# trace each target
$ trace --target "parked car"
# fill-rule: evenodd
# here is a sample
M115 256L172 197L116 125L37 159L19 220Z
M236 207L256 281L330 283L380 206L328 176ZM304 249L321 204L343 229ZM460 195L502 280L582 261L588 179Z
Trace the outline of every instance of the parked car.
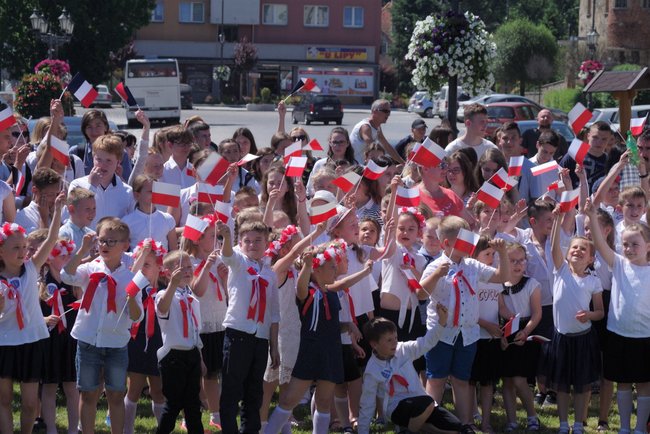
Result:
M433 110L435 115L438 115L441 119L447 116L447 114L449 103L449 87L446 85L441 88ZM463 90L463 88L459 86L457 89L457 103L460 104L461 102L470 100L471 96L468 92Z
M64 116L63 123L67 130L67 136L66 141L70 147L76 145L84 147L86 140L81 131L81 123L82 117L78 116ZM28 123L28 128L31 133L39 119L31 119ZM109 120L109 127L111 131L118 131L117 125L112 121Z
M433 118L435 114L434 110L435 110L436 103L437 99L434 97L432 100L429 96L425 96L415 102L413 108L412 112L417 114L424 118Z
M647 116L650 111L650 105L637 105L632 107L632 112L631 117L632 119L637 118L642 118ZM618 132L620 129L620 117L618 112L616 112L612 119L611 127L613 131Z
M295 106L292 113L292 121L295 125L299 122L303 122L308 125L315 121L323 122L327 125L330 122L334 122L338 125L341 125L343 116L343 109L342 104L338 96L334 95L310 94L306 94Z
M192 88L189 84L180 83L181 109L185 109L189 110L193 109L193 105Z
M97 85L96 88L98 95L92 105L94 107L99 107L110 108L112 105L112 101L113 97L106 85Z
M498 102L498 103L487 104L488 120L486 131L486 136L493 137L495 132L503 123L511 121L530 120L535 120L539 110L538 106L527 103L517 102Z
M414 110L415 104L423 98L427 96L427 91L420 91L422 90L414 92L414 93L409 100L409 104L407 110L409 113L414 112Z
M615 118L618 119L618 108L600 108L592 110L592 118L587 122L586 127L590 127L594 123L600 121L604 121L610 124L612 124Z
M575 135L571 127L567 123L563 121L558 121L556 120L551 123L551 128L564 137L564 138L569 145L575 137ZM522 120L516 122L522 135L526 130L537 128L538 125L537 120Z
M464 106L471 103L477 103L485 105L500 102L518 102L527 103L537 106L538 110L547 109L551 111L556 120L567 121L568 117L566 113L558 109L547 108L530 99L520 95L512 94L488 94L486 95L482 95L463 102L459 102L459 108L457 114L457 118L460 122L464 121Z

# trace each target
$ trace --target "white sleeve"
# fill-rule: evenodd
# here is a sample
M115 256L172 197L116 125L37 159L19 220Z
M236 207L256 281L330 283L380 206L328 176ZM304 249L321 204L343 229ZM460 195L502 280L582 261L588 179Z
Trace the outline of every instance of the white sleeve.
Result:
M379 383L371 374L367 373L363 375L362 393L360 401L360 406L358 422L358 434L369 434L370 430L370 422L375 413L377 393L379 389Z
M139 174L143 173L149 147L149 141L140 139L138 143L135 155L135 162L128 180L128 184L131 185L133 181Z
M409 359L415 360L422 356L426 353L438 343L440 334L444 328L436 322L433 328L428 329L425 335L414 340L398 343L398 346L396 356L401 355Z
M79 265L75 273L73 274L68 274L64 268L61 272L61 280L65 283L69 285L78 286L85 292L87 286L89 282L89 278L90 274L88 268L88 263Z

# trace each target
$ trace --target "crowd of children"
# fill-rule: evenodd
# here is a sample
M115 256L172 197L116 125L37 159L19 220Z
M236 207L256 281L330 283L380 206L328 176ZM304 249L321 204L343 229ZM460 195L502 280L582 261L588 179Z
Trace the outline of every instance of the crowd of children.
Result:
M104 114L95 110L86 112L82 124L88 144L62 159L52 152L54 140L66 140L60 100L51 102L51 117L40 120L37 150L10 174L32 165L27 191L10 177L0 186L18 205L4 207L0 238L0 434L13 433L14 382L20 385L20 431L29 434L38 415L43 418L48 434L56 433L56 395L60 385L67 406L67 433L94 433L99 399L105 393L112 433L133 434L142 391L147 387L158 433L170 433L178 426L192 434L203 433L202 412L209 411L209 428L226 433L291 433L294 407L311 398L311 427L318 434L334 431L369 433L372 423L393 423L396 430L474 433L518 430L517 397L528 416L523 424L529 432L542 429L536 408L546 400L556 399L560 433L583 433L593 387L601 392L598 431L609 431L610 401L615 387L621 434L632 433L633 389L636 393L636 433L644 433L650 414L650 300L648 293L650 239L647 217L649 131L639 137L640 156L618 151L609 125L597 121L585 132L589 150L576 161L570 156L541 174L534 168L550 164L559 141L554 131L541 132L536 153L529 161L516 123L504 124L497 132L497 145L485 139L486 109L476 103L465 107L466 134L448 145L446 158L438 158L431 142L406 145L407 162L395 162L379 144L356 156L346 129L336 126L329 135L327 156L315 161L307 133L300 127L284 132L285 107L281 102L279 131L264 148L245 127L217 144L211 142L208 125L198 117L158 131L149 143L149 121L142 110L135 115L143 127L141 141L127 154L127 136L110 132ZM26 123L17 116L17 123L0 134L0 149L22 146ZM496 386L500 385L506 420L496 422L493 413ZM441 405L448 382L453 392L453 413ZM639 174L622 189L620 175L632 166ZM296 174L291 162L304 154L309 168ZM279 389L276 407L270 410L274 394Z

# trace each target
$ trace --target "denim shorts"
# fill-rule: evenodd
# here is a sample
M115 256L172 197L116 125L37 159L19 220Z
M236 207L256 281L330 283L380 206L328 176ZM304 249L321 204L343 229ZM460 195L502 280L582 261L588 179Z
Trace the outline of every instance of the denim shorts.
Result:
M427 378L436 379L445 378L451 375L456 378L463 381L468 381L471 375L473 363L476 352L477 342L472 343L471 345L465 346L463 344L462 334L460 332L453 346L440 341L425 355L426 363L426 370Z
M75 360L77 373L77 387L80 391L85 392L97 390L100 386L103 373L103 379L106 390L122 392L126 390L126 382L128 362L128 347L118 348L100 348L78 340L78 347Z

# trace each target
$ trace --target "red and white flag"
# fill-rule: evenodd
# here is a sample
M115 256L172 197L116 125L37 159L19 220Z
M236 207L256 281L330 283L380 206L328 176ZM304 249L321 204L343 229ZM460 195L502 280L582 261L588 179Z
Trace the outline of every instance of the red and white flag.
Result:
M311 78L307 78L301 77L300 79L292 89L291 94L302 91L316 92L320 92L320 88L317 86L315 81Z
M137 297L140 292L150 284L149 280L145 277L141 271L138 271L133 278L126 287L125 290L128 296L132 298Z
M523 156L514 156L510 158L508 170L508 176L514 177L522 175L521 174L521 173L524 162L525 157Z
M217 185L213 186L209 184L205 183L198 183L198 198L197 198L200 203L213 204L218 201L222 201L224 192L224 185Z
M577 138L574 138L569 148L568 153L578 164L582 165L585 157L589 151L590 147L588 143L584 142Z
M323 151L324 149L320 144L317 139L313 138L315 139L311 139L309 143L303 148L303 150L308 151Z
M402 207L417 207L420 203L420 194L419 187L407 188L398 185L396 194L395 205Z
M463 252L470 256L472 255L477 244L480 238L481 237L477 234L468 230L461 228L454 244L453 249L459 251Z
M292 157L298 157L302 156L302 151L301 142L298 141L293 143L286 148L285 147L284 154L284 165L288 164L289 158Z
M201 180L211 185L216 185L226 172L228 169L230 163L224 158L215 152L212 152L196 171L198 174Z
M232 215L232 205L228 203L220 202L222 201L217 201L214 206L215 208L215 214L218 219L226 224Z
M115 88L115 90L124 102L130 107L137 106L137 102L135 98L128 87L121 81Z
M548 185L547 190L549 191L558 190L564 188L564 183L560 180L556 180Z
M571 110L568 114L568 118L569 122L575 134L578 134L586 124L592 117L592 113L582 104L579 101Z
M427 137L421 145L417 148L412 159L413 162L424 167L435 167L439 165L442 160L446 157L446 153L444 149Z
M503 328L503 337L508 337L516 333L520 328L520 315L519 313L514 316L507 322Z
M195 216L191 214L188 214L185 226L183 232L183 237L192 241L197 242L201 237L206 228L208 227L209 223L200 218Z
M297 157L293 156L289 158L286 169L285 176L290 177L301 177L305 169L307 162L307 157Z
M412 290L415 291L422 288L418 280L413 273L411 269L401 269L401 270L406 278L408 287Z
M559 169L559 167L558 163L554 160L550 160L549 162L539 165L536 166L530 169L533 176L537 176L550 171Z
M510 191L518 183L517 179L509 176L506 172L504 168L500 168L489 180L493 183L498 187L507 191Z
M60 162L67 167L70 161L69 152L69 145L64 141L59 139L55 136L51 134L50 141L50 149L52 153L52 157Z
M97 97L98 93L91 84L87 82L84 78L81 73L77 73L72 79L70 83L68 84L67 89L74 94L84 107L88 108L94 101Z
M578 203L579 199L579 194L580 190L579 188L574 190L570 190L562 192L560 200L560 212L567 212L576 207Z
M153 183L151 200L152 204L166 206L176 208L180 207L180 185L155 181Z
M349 171L348 172L332 181L332 183L338 187L346 193L353 189L356 184L361 180L362 176L358 175L355 171Z
M317 224L328 220L337 214L337 203L333 202L330 202L322 205L311 207L310 212L310 218L311 224Z
M647 119L647 115L646 117L640 118L634 118L630 120L630 130L633 136L639 136L643 131Z
M0 131L3 131L17 123L13 114L12 110L8 105L4 104L0 104L0 107L4 107L0 112Z
M261 157L253 154L248 153L250 154L247 154L237 162L238 167L239 166L242 166L250 162L259 158Z
M362 176L368 179L372 180L376 180L380 178L387 169L387 166L384 167L380 166L371 159L367 163L367 164L363 171Z
M504 194L503 190L493 185L488 182L485 182L478 191L477 195L477 199L483 202L491 208L494 209L498 208L501 200Z

